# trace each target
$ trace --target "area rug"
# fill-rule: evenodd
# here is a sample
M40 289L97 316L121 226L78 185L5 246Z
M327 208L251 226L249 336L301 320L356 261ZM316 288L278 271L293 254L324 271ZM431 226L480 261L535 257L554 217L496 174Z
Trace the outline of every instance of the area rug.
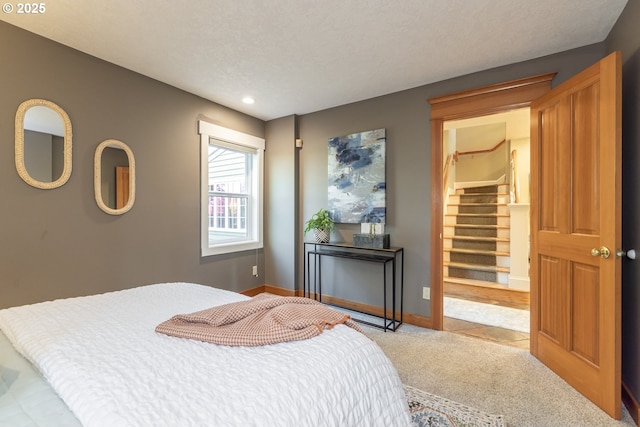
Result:
M505 427L506 425L502 415L494 415L488 414L476 409L426 392L410 386L404 385L404 388L411 414L413 427Z
M529 333L530 329L530 311L524 310L490 304L482 303L455 298L444 297L444 316L476 323L504 328L521 332Z

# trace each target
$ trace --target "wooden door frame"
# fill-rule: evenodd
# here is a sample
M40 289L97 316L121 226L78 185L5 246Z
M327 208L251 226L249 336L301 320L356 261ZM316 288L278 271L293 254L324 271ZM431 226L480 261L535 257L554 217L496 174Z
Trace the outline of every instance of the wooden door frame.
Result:
M431 328L437 330L443 330L443 189L443 125L445 121L463 119L510 111L516 109L529 107L532 101L547 92L551 89L551 82L556 74L555 72L507 82L427 99L431 106L431 207L433 212L431 222L431 288L430 311Z

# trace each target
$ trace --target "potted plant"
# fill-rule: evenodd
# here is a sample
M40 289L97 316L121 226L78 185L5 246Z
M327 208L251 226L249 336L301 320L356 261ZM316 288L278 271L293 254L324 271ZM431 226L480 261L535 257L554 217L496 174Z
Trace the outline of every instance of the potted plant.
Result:
M304 231L305 235L309 231L313 230L315 241L318 243L328 243L330 240L330 235L331 231L335 230L335 224L327 209L320 209L317 213L313 214L311 218L306 222L306 226Z

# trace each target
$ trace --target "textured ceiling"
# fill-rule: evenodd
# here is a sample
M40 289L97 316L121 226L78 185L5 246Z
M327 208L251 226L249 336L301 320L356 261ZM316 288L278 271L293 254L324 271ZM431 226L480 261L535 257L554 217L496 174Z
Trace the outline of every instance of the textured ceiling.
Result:
M454 77L604 41L628 0L254 0L56 0L45 3L46 12L36 15L1 13L0 19L84 52L264 120L295 114L303 114L378 96ZM245 95L255 96L256 104L246 106L240 100Z

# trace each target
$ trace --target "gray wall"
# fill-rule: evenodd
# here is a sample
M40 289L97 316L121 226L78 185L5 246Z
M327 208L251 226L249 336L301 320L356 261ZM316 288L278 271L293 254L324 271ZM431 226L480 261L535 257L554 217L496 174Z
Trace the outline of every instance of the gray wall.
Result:
M267 148L265 152L265 210L267 214L265 220L265 284L271 285L294 290L297 268L298 238L301 228L295 226L297 222L298 167L298 153L299 149L295 148L295 140L297 136L297 116L289 116L268 122L266 126L266 134Z
M196 122L200 119L264 138L264 122L229 109L0 22L0 188L0 308L56 298L96 293L167 281L191 281L239 291L261 285L264 277L263 251L252 251L204 259L200 258L199 227L199 139ZM67 112L73 125L73 172L67 184L55 190L42 190L31 187L19 178L14 165L14 119L19 103L31 98L43 98L55 102ZM131 211L121 216L109 216L96 207L93 191L93 157L96 147L106 139L118 139L129 145L137 160L137 187L136 202ZM250 268L258 263L260 277L253 278Z
M623 98L623 162L622 166L623 182L623 247L640 250L640 228L637 223L640 216L640 191L638 187L640 180L640 152L637 145L640 140L640 128L638 122L640 115L640 25L640 1L630 0L622 14L606 41L607 51L621 50L623 58L623 80L622 84ZM622 259L622 379L638 402L640 399L640 260Z
M416 89L306 115L299 116L300 134L305 146L300 152L301 196L300 216L303 222L322 207L327 207L327 188L328 138L357 132L382 128L386 128L386 200L387 208L386 231L391 235L391 245L405 247L405 306L408 312L416 314L426 314L427 304L422 304L422 286L429 286L429 270L430 266L429 241L430 210L429 203L430 149L426 137L429 131L428 105L424 91ZM355 265L360 268L355 274L351 269L355 261L333 260L333 267L323 269L323 292L328 289L336 297L350 299L357 293L361 295L356 301L381 307L381 275L379 266L364 263ZM338 233L334 233L333 240L352 241L352 234L360 231L360 226L340 224Z

